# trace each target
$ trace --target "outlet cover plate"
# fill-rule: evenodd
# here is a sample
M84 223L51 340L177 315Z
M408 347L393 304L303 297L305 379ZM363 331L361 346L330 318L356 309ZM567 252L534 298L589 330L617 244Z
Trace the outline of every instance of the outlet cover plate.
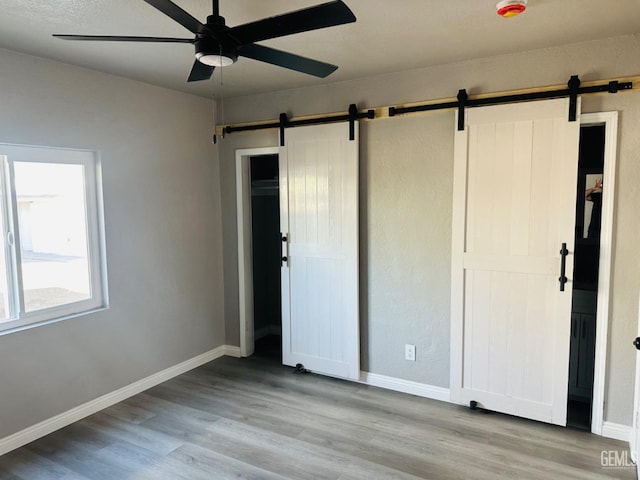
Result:
M405 346L405 359L409 361L416 361L416 349L415 345L407 344Z

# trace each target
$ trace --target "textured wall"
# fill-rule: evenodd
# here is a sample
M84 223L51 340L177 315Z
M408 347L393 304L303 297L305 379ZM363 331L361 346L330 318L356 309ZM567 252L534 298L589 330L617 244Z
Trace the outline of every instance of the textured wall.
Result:
M368 123L362 127L361 172L361 328L362 370L428 384L447 387L449 383L449 320L450 250L452 179L452 164L450 156L453 146L452 116L448 113L421 117L409 117ZM404 358L404 344L416 344L416 362L407 362Z
M361 341L363 369L375 373L447 387L449 374L449 346L450 238L454 113L440 112L411 117L379 120L362 124L361 152ZM349 103L370 107L454 96L461 87L473 94L565 83L571 74L579 74L584 81L640 74L640 36L635 35L420 69L319 86L225 100L225 122L275 119L282 110L294 116L346 110ZM614 267L611 303L605 420L629 425L631 421L635 354L630 345L636 331L638 293L640 289L637 248L640 237L633 211L637 210L640 175L636 155L639 150L640 94L625 93L616 95L584 98L584 112L620 110L618 181L614 251ZM221 143L221 165L225 258L225 282L227 342L238 345L237 288L237 243L235 225L235 176L234 149L277 145L277 131L231 135ZM403 361L403 343L417 344L417 363Z
M211 140L211 101L87 70L0 50L0 142L82 148L101 152L110 309L0 337L0 438L25 428L216 347L224 343L221 217L217 155Z

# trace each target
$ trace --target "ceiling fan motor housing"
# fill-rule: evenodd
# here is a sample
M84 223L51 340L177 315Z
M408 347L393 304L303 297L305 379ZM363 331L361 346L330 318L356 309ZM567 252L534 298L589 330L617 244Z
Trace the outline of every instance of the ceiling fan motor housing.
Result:
M526 10L527 0L502 0L497 2L496 6L497 14L505 18L513 17L518 15Z
M206 26L212 26L210 25L221 26L225 27L225 18L219 15L210 15L209 17L208 15L206 22Z

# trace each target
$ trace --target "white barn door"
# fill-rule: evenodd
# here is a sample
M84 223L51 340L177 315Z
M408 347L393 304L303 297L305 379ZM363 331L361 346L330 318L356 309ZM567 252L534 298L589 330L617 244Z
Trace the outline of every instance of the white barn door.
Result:
M568 122L569 99L534 102L467 109L465 130L456 132L455 143L453 241L452 248L452 320L451 395L454 402L465 404L475 401L482 408L565 426L567 397L577 172L580 121ZM566 270L567 284L560 292L561 246L567 244Z
M281 212L281 231L286 239L283 243L283 254L288 259L282 263L282 322L283 364L293 366L300 364L312 371L345 378L359 379L358 241L358 126L356 122L355 140L349 140L349 123L339 123L293 128L286 131L286 146L281 148L280 158Z

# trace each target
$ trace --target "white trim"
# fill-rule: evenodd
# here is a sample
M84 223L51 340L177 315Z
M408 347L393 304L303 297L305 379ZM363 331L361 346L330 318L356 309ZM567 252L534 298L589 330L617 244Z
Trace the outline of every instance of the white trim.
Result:
M598 289L597 298L596 336L592 409L591 431L595 434L607 436L604 432L604 425L610 422L604 422L604 408L606 381L606 365L609 318L609 303L611 288L612 254L614 207L617 152L618 118L618 111L583 114L581 118L581 125L598 124L605 123L605 141L603 178L606 183L603 192L601 226Z
M225 345L224 348L224 355L236 358L241 358L241 351L240 347L235 346Z
M429 385L368 372L360 371L360 382L368 385L422 397L445 402L450 402L450 390L447 388Z
M8 241L5 250L7 274L10 279L7 283L10 308L12 317L0 323L1 335L61 320L95 310L107 307L106 255L105 250L102 193L99 152L86 150L51 147L0 144L0 150L3 163L0 179L2 187L6 190L4 212L4 228L15 238L10 246ZM14 166L16 162L36 164L76 165L83 168L82 178L84 185L85 230L86 235L89 275L90 298L30 312L26 311L24 301L24 289L22 275L22 257L18 216L18 206Z
M639 410L640 394L640 352L636 352L634 387L634 397L632 412L632 429L629 436L629 445L632 459L638 466L638 478L640 478L640 472L638 445L640 438L639 434L640 428L640 414ZM636 329L640 337L640 317ZM639 303L639 313L640 311L640 301Z
M221 346L144 378L124 387L104 395L4 438L0 440L0 456L91 415L155 386L202 365L226 355L228 348L232 351L238 347Z
M463 361L463 334L464 274L463 262L465 231L465 210L467 183L467 163L468 137L466 129L462 131L455 129L455 144L461 146L454 149L453 182L452 212L451 263L450 338L450 400L455 403L462 403ZM459 112L455 112L456 123L458 123Z
M602 431L601 435L604 437L618 440L628 442L630 438L632 430L632 426L628 426L605 421L602 425Z
M251 208L250 157L279 154L279 147L265 147L263 148L241 149L236 150L236 194L238 249L238 275L239 307L240 341L240 351L242 357L250 356L254 350L254 333L252 263L251 240Z

